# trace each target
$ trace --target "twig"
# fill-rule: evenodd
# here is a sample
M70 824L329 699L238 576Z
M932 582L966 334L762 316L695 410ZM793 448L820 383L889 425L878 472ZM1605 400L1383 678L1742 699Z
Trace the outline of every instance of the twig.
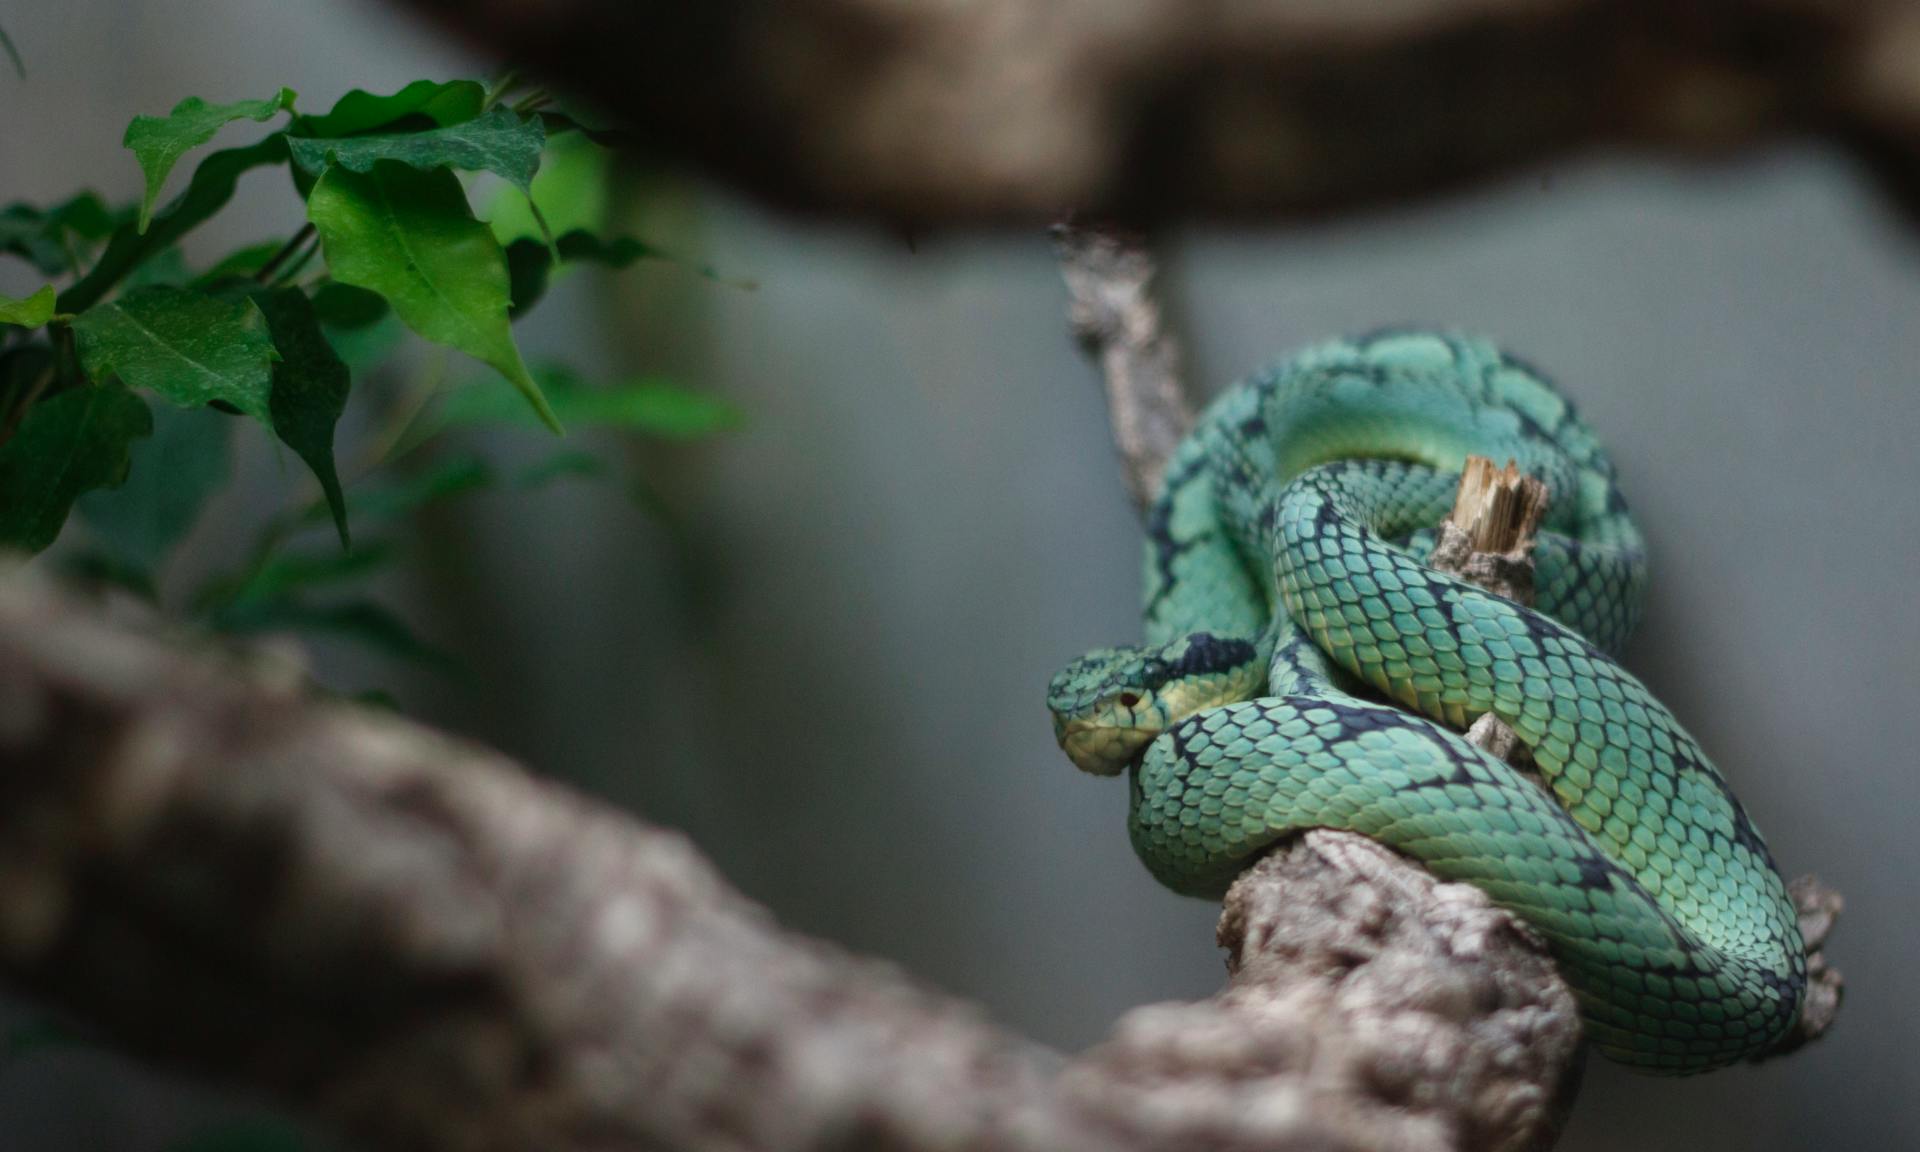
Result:
M1503 471L1486 457L1469 456L1463 469L1453 506L1427 562L1437 570L1450 573L1529 607L1535 599L1533 550L1550 495L1544 483L1519 471L1511 459ZM1512 729L1491 712L1477 717L1465 735L1470 742L1537 779L1530 752Z
M1069 323L1077 339L1101 370L1115 443L1122 458L1126 485L1136 507L1143 510L1158 491L1167 461L1194 421L1193 408L1182 383L1177 343L1169 331L1152 289L1156 268L1143 237L1118 227L1071 221L1053 227L1056 249L1069 296Z
M298 251L302 245L315 236L316 227L310 222L303 225L278 249L269 257L255 273L256 282L266 285L280 266Z

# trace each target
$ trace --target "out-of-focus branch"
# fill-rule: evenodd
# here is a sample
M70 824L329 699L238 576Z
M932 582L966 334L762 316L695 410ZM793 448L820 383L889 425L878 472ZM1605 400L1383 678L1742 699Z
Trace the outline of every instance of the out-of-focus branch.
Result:
M876 963L782 933L678 838L524 774L500 757L389 715L310 697L285 659L237 658L139 628L16 570L0 574L0 972L11 986L58 1004L129 1049L167 1066L267 1094L372 1150L598 1152L662 1148L1088 1151L1523 1148L1549 1128L1556 1094L1544 1070L1563 1069L1576 1033L1545 956L1471 888L1438 884L1364 841L1319 834L1259 866L1229 897L1220 935L1234 971L1230 988L1210 1002L1137 1009L1103 1046L1070 1063Z
M1808 985L1800 1016L1791 1031L1771 1050L1756 1057L1756 1061L1769 1059L1792 1052L1824 1035L1834 1022L1844 994L1843 974L1826 960L1824 946L1845 905L1841 892L1826 885L1813 875L1803 875L1789 882L1788 891L1795 905L1808 960Z
M481 46L599 101L631 124L644 148L681 159L783 203L907 222L1045 221L1082 206L1136 221L1187 215L1297 217L1429 194L1592 147L1624 146L1689 157L1713 156L1791 135L1824 134L1856 149L1910 208L1920 206L1920 0L970 0L716 0L674 5L623 0L398 0Z

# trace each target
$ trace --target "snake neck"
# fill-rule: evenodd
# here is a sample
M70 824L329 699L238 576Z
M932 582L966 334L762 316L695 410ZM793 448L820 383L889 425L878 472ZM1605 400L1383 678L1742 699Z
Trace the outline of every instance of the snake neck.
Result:
M1209 633L1196 633L1166 646L1169 662L1186 662L1193 670L1169 678L1156 693L1166 728L1206 708L1250 700L1266 694L1269 670L1276 643L1276 629L1270 628L1252 639L1223 638ZM1193 657L1197 650L1207 652L1207 659L1197 660Z

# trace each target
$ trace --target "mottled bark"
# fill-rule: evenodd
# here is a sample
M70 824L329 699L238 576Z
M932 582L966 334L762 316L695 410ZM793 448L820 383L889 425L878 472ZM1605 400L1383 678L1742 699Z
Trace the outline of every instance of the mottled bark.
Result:
M878 963L788 934L727 886L684 840L527 774L495 754L382 712L311 696L286 656L236 656L108 613L16 570L0 577L0 972L13 987L60 1005L107 1037L162 1065L265 1094L374 1150L793 1149L1443 1149L1528 1146L1550 1127L1577 1031L1545 954L1471 888L1439 884L1364 840L1317 833L1260 865L1229 894L1221 929L1233 980L1213 1001L1137 1009L1103 1045L1070 1063Z

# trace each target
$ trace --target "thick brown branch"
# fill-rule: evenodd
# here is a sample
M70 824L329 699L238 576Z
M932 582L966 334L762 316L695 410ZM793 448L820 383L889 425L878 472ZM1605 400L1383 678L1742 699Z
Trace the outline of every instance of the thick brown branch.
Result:
M472 40L594 98L631 122L651 153L667 152L787 204L915 222L1050 220L1077 206L1137 220L1199 213L1298 217L1435 192L1579 150L1618 144L1697 158L1809 131L1855 145L1909 205L1920 205L1920 0L1268 0L781 0L715 0L673 5L611 0L399 0Z
M1137 1010L1108 1043L1069 1065L890 969L778 931L763 912L737 895L680 839L526 775L496 755L382 713L308 697L284 660L236 659L138 630L17 571L0 577L0 971L13 986L60 1004L131 1049L170 1066L267 1093L373 1149L478 1152L652 1149L1140 1150L1521 1147L1543 1130L1575 1035L1544 956L1471 889L1438 884L1361 840L1317 835L1259 867L1230 897L1221 940L1233 951L1233 985L1214 1002Z

